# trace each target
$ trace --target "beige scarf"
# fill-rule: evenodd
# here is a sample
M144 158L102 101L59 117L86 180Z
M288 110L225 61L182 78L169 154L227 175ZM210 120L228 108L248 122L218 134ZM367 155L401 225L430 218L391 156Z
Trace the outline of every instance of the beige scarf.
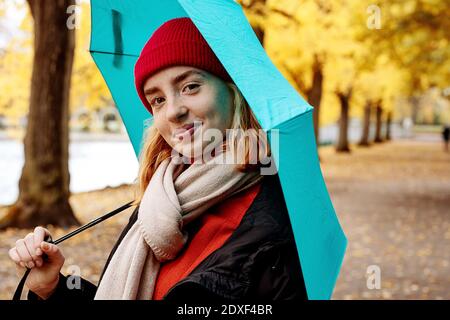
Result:
M233 164L215 164L213 157L209 162L202 164L193 164L180 173L184 165L176 164L173 158L168 158L160 164L146 189L139 207L137 222L132 226L123 239L112 257L96 292L95 299L142 299L147 300L152 298L156 279L161 262L174 259L187 241L187 233L183 231L183 227L197 218L215 204L258 183L262 178L259 172L251 172L243 173L236 170Z

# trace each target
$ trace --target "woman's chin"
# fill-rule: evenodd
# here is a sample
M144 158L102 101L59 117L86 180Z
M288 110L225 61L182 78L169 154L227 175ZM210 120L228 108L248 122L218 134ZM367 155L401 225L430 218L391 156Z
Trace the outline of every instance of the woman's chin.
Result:
M201 160L202 152L202 146L191 144L193 143L189 143L183 144L185 143L179 143L178 145L174 147L175 152L179 155L189 159L192 161L196 158L200 158Z
M175 155L183 157L183 162L187 164L204 163L208 162L217 155L221 153L221 149L218 145L214 147L210 146L206 146L204 145L202 150L201 146L196 149L194 147L184 146L181 148L175 148Z

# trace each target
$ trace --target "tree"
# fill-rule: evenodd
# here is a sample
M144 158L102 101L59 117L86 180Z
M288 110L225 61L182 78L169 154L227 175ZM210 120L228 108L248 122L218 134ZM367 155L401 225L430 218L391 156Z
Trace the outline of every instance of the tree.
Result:
M266 27L267 51L274 61L285 74L314 109L313 114L314 128L317 145L319 145L320 109L322 101L324 86L324 71L328 49L327 42L331 39L327 36L332 26L330 19L332 10L330 5L323 1L304 1L300 3L284 0L282 1L268 1L266 11L268 27Z
M264 22L266 18L266 0L239 0L239 2L243 8L256 35L262 46L264 46L265 32Z
M339 100L341 108L341 113L339 121L339 134L336 149L337 152L350 152L348 137L348 125L349 121L350 101L352 94L352 88L347 89L349 90L343 91L337 91L336 94Z
M369 140L370 129L371 117L372 101L368 100L367 100L365 105L364 108L363 125L361 137L359 144L361 146L368 146L370 145Z
M380 143L383 142L382 133L381 134L382 126L382 118L383 114L382 101L380 100L378 100L375 106L376 116L376 125L374 142L376 143Z
M385 139L387 141L391 140L391 131L392 115L392 111L388 111L387 114L386 124Z
M312 67L312 77L311 84L308 88L303 82L302 79L299 75L298 71L294 71L290 69L287 65L284 65L284 69L285 69L289 72L291 77L293 78L297 88L306 95L306 99L310 105L314 107L313 113L313 117L314 131L317 145L319 145L319 141L320 113L320 109L323 91L323 83L324 79L323 70L323 63L316 53L314 56L314 61Z
M7 117L11 123L19 123L20 118L27 114L29 101L30 71L32 67L32 53L29 49L32 45L32 41L31 37L21 36L17 36L10 39L1 50L0 55L0 87L2 91L0 95L0 113ZM20 31L24 34L31 32L32 25L23 19ZM8 5L12 6L17 10L26 8L26 5L8 1ZM0 6L5 5L4 0L0 0Z
M446 88L450 80L450 52L448 48L450 37L450 19L448 19L448 2L439 0L380 0L377 4L363 0L304 0L300 1L282 0L239 0L250 14L250 20L258 36L263 35L265 49L273 61L288 79L314 108L314 124L317 140L319 140L319 124L330 124L340 117L342 125L348 124L344 117L362 117L364 126L361 140L364 145L370 131L369 111L375 111L376 107L367 109L368 100L374 104L380 100L378 111L379 127L377 140L383 140L386 136L381 136L382 120L387 121L385 135L390 135L390 123L400 116L394 110L395 100L405 97L411 102L413 119L417 113L420 96L431 87ZM342 105L348 88L352 88L352 97ZM262 33L255 29L255 25L262 29ZM343 115L338 114L342 110L348 113ZM339 130L343 135L347 130ZM378 17L376 12L382 12Z
M77 6L79 10L79 18L77 22L79 26L76 33L76 43L71 83L70 98L70 110L73 111L82 107L94 112L106 106L107 107L113 105L113 101L105 81L102 76L99 70L96 66L90 54L89 50L91 30L89 15L90 9L89 4L85 2L81 2L81 4Z
M68 17L66 11L68 7L75 4L75 0L27 0L28 5L34 22L34 51L29 110L26 134L24 140L24 149L25 161L19 183L19 196L0 223L1 228L12 227L32 227L36 225L52 224L66 227L79 224L68 201L69 197L68 142L69 142L68 127L69 97L75 42L75 30L68 30L66 23Z
M370 35L374 54L380 51L388 53L390 57L406 74L408 89L407 95L412 106L412 116L414 123L417 117L419 104L419 97L429 88L434 86L444 89L450 81L450 50L448 50L450 39L450 21L448 13L448 1L434 0L381 0L379 3L383 13L383 25L379 32L375 32Z

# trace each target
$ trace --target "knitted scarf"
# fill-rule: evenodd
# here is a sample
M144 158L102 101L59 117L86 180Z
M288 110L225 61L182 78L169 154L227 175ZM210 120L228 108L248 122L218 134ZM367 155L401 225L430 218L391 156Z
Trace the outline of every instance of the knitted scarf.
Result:
M174 259L187 242L188 233L183 231L183 226L196 219L217 203L258 183L262 178L259 172L238 172L233 164L216 164L213 157L209 162L201 164L192 164L186 170L182 171L182 164L177 164L174 158L168 158L161 163L152 177L145 191L139 207L137 221L129 230L119 245L110 261L96 292L95 299L151 299L161 262Z

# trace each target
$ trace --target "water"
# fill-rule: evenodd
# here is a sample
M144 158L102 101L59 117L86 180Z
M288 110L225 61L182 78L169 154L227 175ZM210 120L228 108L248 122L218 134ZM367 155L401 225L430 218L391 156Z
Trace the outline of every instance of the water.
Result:
M69 148L70 191L74 193L102 189L108 186L114 187L126 183L133 183L138 174L138 163L131 144L125 135L104 136L100 135L78 134L71 133L71 141ZM18 195L18 184L23 164L23 147L20 141L6 139L4 135L0 135L0 205L7 205L13 203ZM335 143L338 135L338 126L334 124L320 128L320 140L321 144ZM358 141L361 133L361 127L359 121L351 121L349 125L349 141L353 143ZM404 137L404 133L399 125L393 124L392 129L392 135L394 139ZM375 129L372 125L371 136L373 137Z
M102 189L108 186L114 187L126 183L133 183L138 174L138 163L132 146L128 139L108 141L97 140L95 141L72 141L69 146L69 156L70 190L74 193ZM0 139L0 205L8 205L13 203L17 199L18 193L18 183L23 165L23 147L21 142L16 140Z

